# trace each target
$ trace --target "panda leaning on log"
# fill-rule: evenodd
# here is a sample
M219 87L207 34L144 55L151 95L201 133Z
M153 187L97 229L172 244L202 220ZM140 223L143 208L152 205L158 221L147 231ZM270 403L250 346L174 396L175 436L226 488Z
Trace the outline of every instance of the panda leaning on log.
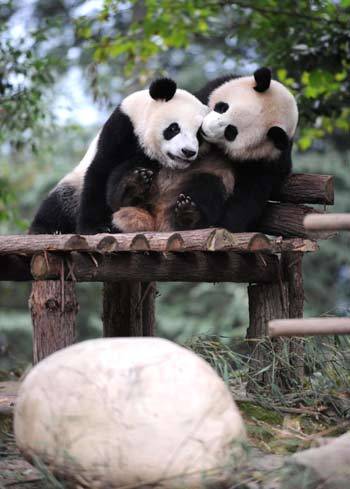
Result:
M148 90L137 91L124 99L120 105L116 108L90 146L87 153L77 167L62 179L43 201L34 219L29 232L33 234L46 233L69 233L94 234L102 232L121 231L112 224L112 212L122 206L133 205L147 206L153 176L162 168L167 168L175 174L186 168L198 157L200 129L203 120L209 109L193 95L184 90L178 89L174 81L167 78L160 78L153 82ZM107 201L107 182L112 181L115 192L110 206Z
M298 120L298 111L295 99L286 87L271 78L271 71L266 68L260 68L251 76L236 78L229 76L218 78L210 82L195 95L212 110L204 119L201 130L204 139L211 144L209 152L202 156L187 169L174 175L174 184L170 183L165 170L161 170L154 182L149 214L143 209L128 207L121 209L113 215L113 222L124 231L195 229L213 226L223 227L233 232L253 231L267 203L274 191L278 189L292 169L291 153L293 140ZM113 186L109 185L108 198L112 203L113 193Z

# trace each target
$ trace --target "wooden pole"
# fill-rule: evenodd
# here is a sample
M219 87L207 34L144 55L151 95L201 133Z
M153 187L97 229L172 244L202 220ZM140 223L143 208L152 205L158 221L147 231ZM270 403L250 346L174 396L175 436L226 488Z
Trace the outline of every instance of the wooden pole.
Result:
M305 216L304 222L305 228L309 231L315 232L322 231L346 231L350 230L350 213L344 214L311 215Z
M293 336L306 336L325 335L346 334L350 334L350 318L343 318L336 317L332 318L316 318L298 319L274 320L269 322L269 337L275 337L284 336L288 337Z
M121 281L123 282L105 282L103 290L103 335L106 337L118 337L143 336L143 329L142 325L141 282Z
M208 253L203 252L189 253L170 253L166 254L154 253L118 253L110 255L103 255L72 252L66 261L65 276L67 280L73 279L79 282L100 281L104 282L129 281L152 281L229 282L248 283L246 282L261 283L278 281L277 265L278 261L276 255L265 255L263 261L260 256L252 254L239 254L226 252ZM50 253L34 255L31 268L33 276L38 280L53 279L59 278L61 273L60 261L55 254Z
M156 284L155 282L142 282L141 286L142 300L142 314L143 332L143 336L155 336L156 332L156 324L155 303L157 291Z
M289 318L302 318L304 310L304 292L302 267L303 253L282 253L281 262L283 278L288 285L289 301ZM305 349L304 340L299 338L294 338L290 341L289 350L290 364L292 368L291 375L296 384L302 382L304 375L304 363Z
M76 318L79 308L76 296L74 282L56 281L38 281L32 283L32 290L29 302L32 317L33 329L33 360L34 364L38 363L42 359L58 350L73 344L76 338Z
M250 323L247 333L247 338L249 342L251 354L249 365L249 369L250 377L247 386L247 391L254 392L260 387L267 389L271 388L274 383L284 390L289 387L288 377L290 372L286 365L288 366L288 354L284 351L286 342L278 338L271 340L267 338L268 326L268 322L275 318L287 318L289 313L288 285L282 282L278 284L263 284L249 285L248 290Z
M134 282L105 282L103 290L103 336L109 337L148 336L154 336L155 330L155 304L156 284L152 282L148 283Z

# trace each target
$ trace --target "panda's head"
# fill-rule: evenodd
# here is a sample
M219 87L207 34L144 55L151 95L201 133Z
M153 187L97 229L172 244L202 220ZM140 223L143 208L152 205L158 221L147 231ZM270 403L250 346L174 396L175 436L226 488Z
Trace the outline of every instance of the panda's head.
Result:
M205 139L219 146L231 158L240 160L257 159L277 159L283 151L290 149L298 120L298 111L295 99L288 89L278 82L271 79L271 71L267 68L260 68L251 76L232 79L223 83L211 93L208 104L211 111L204 119L202 127L202 132Z
M162 78L154 81L148 90L142 90L131 95L122 102L121 109L130 119L142 148L149 157L156 160L164 166L169 168L186 169L198 156L199 152L200 130L204 117L209 113L208 107L204 105L194 96L188 92L177 88L176 84L172 79Z

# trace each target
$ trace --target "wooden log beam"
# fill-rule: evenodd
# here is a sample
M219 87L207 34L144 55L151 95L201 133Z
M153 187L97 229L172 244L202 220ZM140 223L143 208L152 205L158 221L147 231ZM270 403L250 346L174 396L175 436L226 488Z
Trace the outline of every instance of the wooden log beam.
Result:
M297 239L284 240L280 237L270 238L261 233L231 233L224 229L215 229L211 228L198 230L165 233L147 232L143 233L107 234L101 234L88 236L72 235L16 235L0 236L0 259L4 260L3 256L14 253L28 255L48 251L67 252L74 251L107 254L112 252L149 251L163 252L172 251L180 252L197 251L233 251L243 253L262 252L278 253L284 251L298 251L305 252L317 250L317 245L314 241ZM298 222L302 226L300 218Z
M268 203L265 209L262 217L257 227L257 231L268 234L280 236L287 238L297 237L304 238L311 237L315 239L327 239L335 233L324 232L312 233L308 233L304 226L304 218L309 215L319 215L321 213L313 208L308 206L293 204L284 204Z
M350 318L343 318L335 317L333 318L318 318L296 319L274 320L269 322L268 331L270 337L277 337L284 336L288 337L293 336L306 336L325 335L346 334L350 334Z
M158 253L118 253L110 255L104 255L73 252L65 262L65 279L81 282L88 282L145 281L171 281L208 282L267 283L278 280L277 265L277 258L274 254L264 256L249 254L242 255L234 253L218 252L214 254L206 252L186 253L169 253L165 255ZM38 280L58 279L61 275L61 259L52 253L41 253L33 257L31 269L34 278Z
M249 363L249 380L247 386L248 392L256 392L259 387L267 389L271 389L274 383L283 389L288 389L289 385L289 381L288 377L290 373L286 368L288 361L285 357L288 351L284 346L287 340L277 338L271 341L267 336L268 322L272 319L277 317L282 318L288 317L289 311L289 305L288 286L284 283L276 284L257 284L248 286L249 312L249 327L247 331L247 337L251 353Z
M350 213L337 214L315 215L307 215L304 220L304 227L314 235L314 231L346 231L350 230Z
M274 194L271 200L275 200L285 202L303 204L317 204L334 205L334 178L329 175L325 175L296 173L290 175L283 184L279 192Z

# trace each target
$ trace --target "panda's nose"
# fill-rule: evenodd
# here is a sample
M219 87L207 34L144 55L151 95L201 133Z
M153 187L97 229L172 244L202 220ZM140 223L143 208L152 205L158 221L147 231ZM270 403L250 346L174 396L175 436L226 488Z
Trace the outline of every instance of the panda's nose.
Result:
M196 153L197 152L186 148L182 148L182 153L188 158L189 158L193 157Z

